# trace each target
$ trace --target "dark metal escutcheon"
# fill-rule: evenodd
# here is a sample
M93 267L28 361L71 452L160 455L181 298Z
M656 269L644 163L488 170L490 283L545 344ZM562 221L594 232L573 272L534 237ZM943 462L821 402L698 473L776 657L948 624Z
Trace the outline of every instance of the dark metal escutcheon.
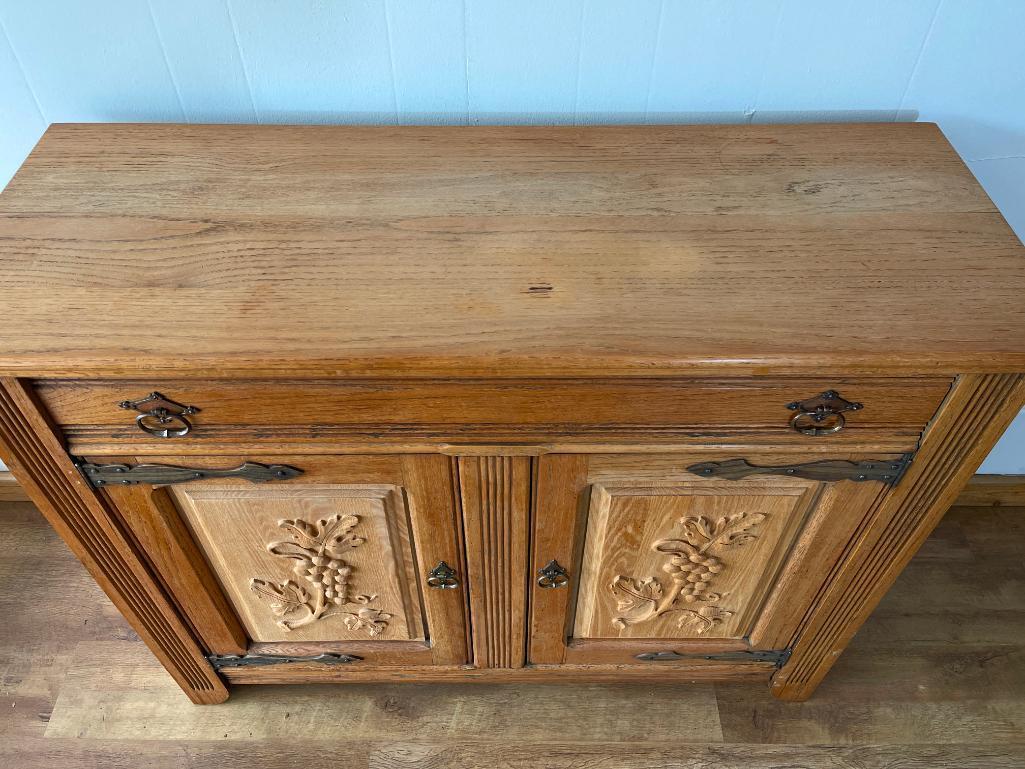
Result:
M564 587L568 584L569 580L567 571L555 560L551 560L542 568L538 570L538 576L537 583L540 588L547 589Z
M790 425L798 432L805 435L818 436L835 433L843 429L847 421L842 412L861 410L864 404L845 400L834 390L828 390L810 399L802 401L796 401L786 404L787 409L796 412L790 421Z
M181 437L187 435L192 429L192 424L186 417L197 413L201 410L194 406L187 406L170 399L155 390L144 398L133 401L129 400L122 401L118 404L121 409L140 411L135 423L143 432L161 438Z
M427 583L430 588L437 589L455 589L459 587L459 582L456 576L457 572L444 561L440 561L428 574Z
M164 485L217 478L237 478L259 483L291 479L302 474L304 470L286 465L268 465L252 462L246 462L237 467L228 469L193 468L156 464L142 464L138 465L116 464L99 465L90 463L78 463L79 469L93 486L150 484Z

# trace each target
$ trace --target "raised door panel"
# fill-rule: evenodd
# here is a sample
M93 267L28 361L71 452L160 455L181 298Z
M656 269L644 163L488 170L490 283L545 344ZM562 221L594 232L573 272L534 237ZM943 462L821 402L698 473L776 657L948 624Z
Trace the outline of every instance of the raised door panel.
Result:
M764 659L750 652L777 652L788 647L820 588L861 522L890 488L880 481L806 479L784 472L732 480L702 477L686 469L694 464L743 457L758 467L793 466L809 460L805 456L748 450L726 456L706 452L652 455L551 455L539 458L530 569L536 574L553 560L566 574L565 584L557 588L541 578L532 580L528 659L531 664L650 665L653 660L668 667L702 663L705 655L740 655L739 659Z
M657 486L645 482L592 486L573 637L578 638L741 638L749 634L758 611L797 533L815 502L820 484L809 482L775 486L768 482L716 484L699 481Z
M413 559L408 514L400 487L392 485L319 485L311 486L292 485L257 488L206 488L184 485L171 491L249 637L256 642L291 641L396 640L424 640L425 633Z

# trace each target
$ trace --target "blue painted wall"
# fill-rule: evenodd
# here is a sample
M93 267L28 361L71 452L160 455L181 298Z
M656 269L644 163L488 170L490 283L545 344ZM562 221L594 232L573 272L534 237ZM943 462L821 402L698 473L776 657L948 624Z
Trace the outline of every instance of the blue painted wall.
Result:
M1025 0L406 0L0 0L0 185L5 184L50 121L90 121L478 123L707 122L924 119L938 121L1020 236L1025 230ZM983 471L1025 473L1025 419L1023 415L987 461Z

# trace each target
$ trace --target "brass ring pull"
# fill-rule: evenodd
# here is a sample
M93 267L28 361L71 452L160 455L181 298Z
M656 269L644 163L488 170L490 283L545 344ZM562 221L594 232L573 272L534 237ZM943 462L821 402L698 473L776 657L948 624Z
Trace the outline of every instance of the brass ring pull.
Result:
M201 410L195 406L188 406L170 399L159 392L154 391L145 397L137 400L127 400L117 403L120 408L140 412L135 420L138 427L144 432L155 437L166 438L182 437L190 433L194 426L186 417L197 413Z
M537 583L540 588L547 589L558 588L566 586L569 582L568 573L556 560L552 560L542 568L538 570L538 576Z
M790 421L791 426L798 432L805 435L816 436L826 435L838 432L845 427L846 420L842 413L834 412L799 412L792 417Z
M802 401L796 401L786 404L787 409L796 412L789 423L794 430L804 435L813 436L821 436L836 433L845 428L846 420L843 412L861 410L864 404L845 400L836 390L828 390L812 398Z
M442 590L447 589L457 589L460 583L456 577L456 571L444 561L440 561L438 565L429 573L427 580L427 584L430 588Z
M192 429L192 424L184 416L177 414L172 414L164 409L157 409L152 412L138 415L135 420L140 429L149 434L160 438L181 437L187 435Z

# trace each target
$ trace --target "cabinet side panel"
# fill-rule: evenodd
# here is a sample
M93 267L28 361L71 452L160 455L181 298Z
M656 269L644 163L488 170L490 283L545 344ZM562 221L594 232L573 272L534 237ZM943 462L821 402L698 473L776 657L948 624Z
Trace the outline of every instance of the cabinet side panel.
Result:
M928 430L912 465L896 488L880 500L809 613L795 641L789 662L774 677L772 687L775 696L789 700L807 699L943 515L1025 401L1025 376L1013 375L964 375L959 378Z
M5 377L0 382L0 445L4 462L8 464L32 500L165 667L194 702L205 704L221 702L227 698L227 688L207 661L197 641L138 553L120 529L112 512L80 475L21 381Z
M459 471L466 537L471 610L472 643L475 663L478 667L501 668L521 668L525 660L525 638L531 468L529 457L485 456L459 459Z

